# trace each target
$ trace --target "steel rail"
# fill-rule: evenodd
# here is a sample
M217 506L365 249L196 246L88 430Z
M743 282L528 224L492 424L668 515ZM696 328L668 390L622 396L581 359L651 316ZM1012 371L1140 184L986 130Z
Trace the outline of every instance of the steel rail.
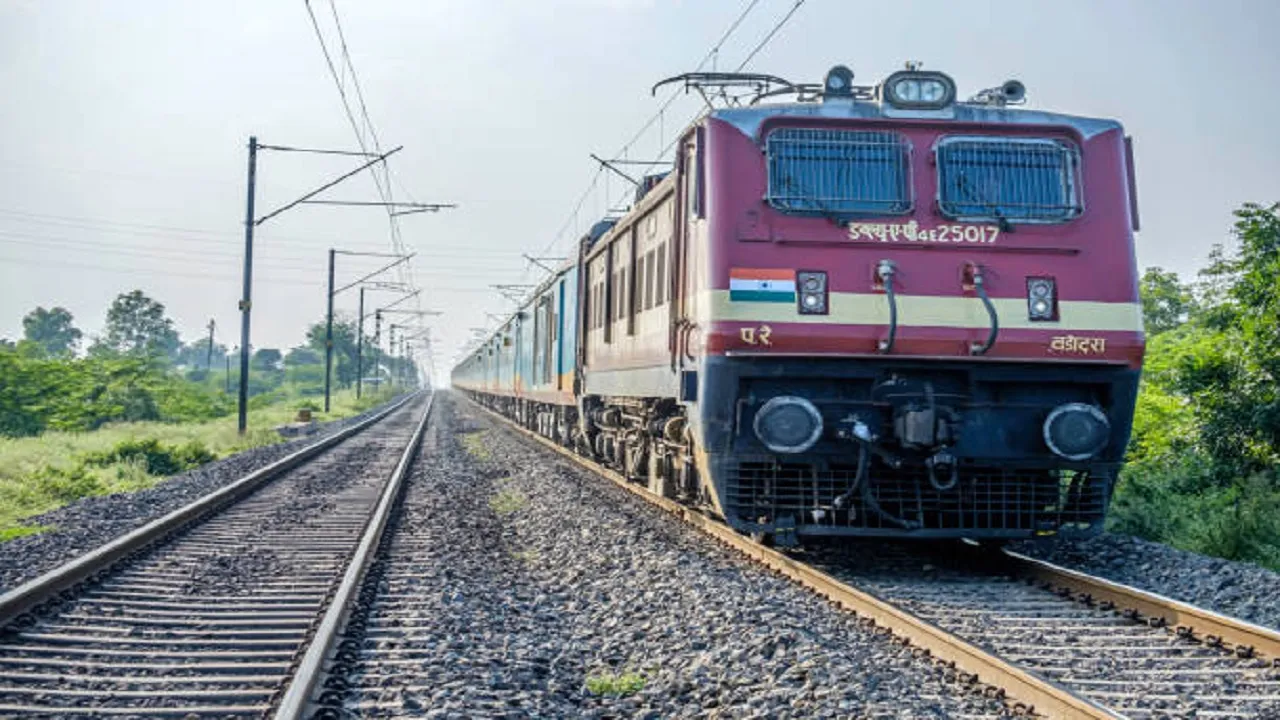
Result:
M1077 598L1092 603L1106 604L1135 620L1145 620L1150 626L1171 628L1179 637L1233 650L1239 658L1263 657L1280 667L1280 632L1185 603L1174 599L1055 565L1007 550L1003 552L1015 572L1049 585L1055 590L1074 594Z
M682 504L655 495L624 478L621 474L577 454L487 408L468 397L472 404L516 431L538 442L588 470L606 478L630 493L673 514L747 557L815 592L857 615L868 618L914 646L927 651L932 657L969 675L972 680L990 685L1003 693L1003 699L1014 711L1070 720L1114 720L1123 716L1035 673L1019 667L865 591L859 590L804 563L749 539L726 525Z
M83 554L7 592L0 596L0 628L7 626L58 593L86 581L182 527L204 519L226 506L242 499L278 476L303 464L325 451L379 422L414 398L416 393L401 398L375 414L251 473L182 507L125 534L96 549Z
M276 708L274 716L277 720L291 720L302 717L312 706L312 693L326 673L326 664L334 650L352 610L353 601L357 596L369 566L373 562L387 526L390 515L401 494L405 479L423 440L435 399L433 394L413 435L384 489L374 512L370 517L358 545L336 590Z

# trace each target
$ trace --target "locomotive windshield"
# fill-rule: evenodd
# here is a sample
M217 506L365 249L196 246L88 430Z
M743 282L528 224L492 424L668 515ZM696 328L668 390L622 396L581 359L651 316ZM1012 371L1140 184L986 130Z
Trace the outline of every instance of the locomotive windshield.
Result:
M905 138L894 132L795 128L781 128L767 135L768 201L773 208L789 214L819 215L842 221L861 216L904 215L912 210L910 146ZM1054 139L962 136L942 139L936 147L939 210L946 216L962 220L1045 223L1064 222L1082 213L1078 183L1079 155L1074 145Z
M908 163L909 147L905 139L893 132L858 131L800 128L781 128L769 134L766 143L768 163L768 202L782 212L823 215L839 220L861 215L894 215L909 212L911 208Z
M1081 211L1077 186L1078 154L1073 146L1052 139L1029 139L965 137L945 139L939 143L937 153L940 211L953 218L1034 222L1061 222L1076 217Z

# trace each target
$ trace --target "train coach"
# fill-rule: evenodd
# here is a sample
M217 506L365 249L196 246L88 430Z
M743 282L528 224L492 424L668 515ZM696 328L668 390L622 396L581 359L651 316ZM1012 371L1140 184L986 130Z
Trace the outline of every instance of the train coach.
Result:
M1137 224L1131 145L1119 122L1020 108L1025 89L1014 80L960 102L951 77L910 67L873 86L855 86L852 72L837 65L820 85L796 85L765 75L691 74L678 78L690 87L759 85L752 102L711 111L682 133L672 173L646 179L625 216L600 222L580 241L578 255L540 286L524 305L453 370L454 386L526 427L613 467L655 493L702 508L743 532L786 545L821 536L962 537L995 540L1099 532L1128 440L1144 348L1133 237ZM786 93L793 102L762 102Z

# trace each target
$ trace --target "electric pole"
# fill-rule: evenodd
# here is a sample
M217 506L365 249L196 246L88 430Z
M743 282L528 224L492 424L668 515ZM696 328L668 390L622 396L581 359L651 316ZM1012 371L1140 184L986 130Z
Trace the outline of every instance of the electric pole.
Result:
M240 374L238 406L238 428L241 435L246 433L250 351L250 338L253 234L255 227L280 214L300 205L359 206L372 206L386 208L391 217L420 212L437 212L443 209L457 207L453 204L381 201L359 201L312 199L320 194L379 163L385 163L387 158L401 150L402 145L383 153L376 153L294 147L260 144L254 135L249 140L248 177L245 222L245 247L242 297L238 304L241 312ZM363 164L312 190L299 198L259 217L255 215L256 160L259 149L273 151L361 157L367 159ZM326 392L326 411L329 404Z
M238 411L238 432L243 435L247 428L247 415L250 327L252 275L253 233L256 222L254 209L256 174L256 162L258 143L256 136L251 136L249 142L249 150L247 180L247 195L245 225L245 243L242 298L238 306L242 314L241 333L240 368L241 375L239 386Z
M331 248L329 252L327 309L326 316L327 327L326 332L325 385L325 412L329 412L330 402L331 375L333 340L333 302L336 295L348 289L362 284L372 278L411 259L416 253L401 255L379 253L357 252ZM335 259L338 254L352 256L393 257L398 259L366 275L359 279L340 288L334 289ZM361 307L363 304L363 287L361 287L362 294Z
M335 250L331 248L328 252L328 285L327 298L325 360L325 381L324 385L325 393L324 413L330 413L331 370L333 349L332 329L333 321L334 281L335 269Z
M389 352L391 369L391 383L393 387L398 386L398 374L399 368L396 362L396 330L398 326L394 323L389 326Z
M361 398L362 386L363 362L363 343L364 311L365 287L361 286L359 290L357 333L357 361L356 394L357 401Z
M205 370L209 370L210 373L214 372L214 319L210 318L209 321L209 351L205 356Z
M374 347L376 374L378 378L378 388L381 389L381 353L380 335L382 320L382 310L380 309L375 312L375 324Z

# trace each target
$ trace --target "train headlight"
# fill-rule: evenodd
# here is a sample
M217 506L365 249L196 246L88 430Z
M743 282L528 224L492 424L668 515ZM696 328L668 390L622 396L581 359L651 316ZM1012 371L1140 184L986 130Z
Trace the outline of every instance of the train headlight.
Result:
M796 279L798 313L803 314L813 314L824 315L828 313L828 290L827 273L819 271L798 271Z
M954 101L956 94L954 81L944 73L907 70L895 73L886 80L883 87L885 100L898 108L935 109L946 107Z
M1083 403L1066 403L1052 410L1044 422L1043 433L1045 442L1051 451L1066 460L1081 461L1091 459L1104 449L1108 443L1110 434L1110 424L1105 414L1095 406Z
M806 452L819 440L823 432L823 422L821 414L813 403L804 398L793 396L777 396L767 401L756 414L753 425L755 433L762 443L770 450L777 453L794 454Z
M1058 312L1055 280L1050 277L1029 277L1026 281L1027 285L1028 311L1029 319L1033 321L1052 321L1058 319Z

